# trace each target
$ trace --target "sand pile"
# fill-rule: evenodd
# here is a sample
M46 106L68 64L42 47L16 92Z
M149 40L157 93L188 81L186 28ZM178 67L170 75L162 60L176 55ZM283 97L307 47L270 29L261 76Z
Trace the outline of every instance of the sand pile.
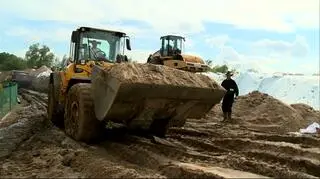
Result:
M196 74L159 65L132 63L122 63L113 66L101 71L98 75L93 75L92 82L92 87L95 100L93 101L102 100L100 105L107 104L112 98L117 97L118 100L124 100L129 101L136 100L143 100L147 98L157 98L183 99L200 100L204 99L208 101L208 103L218 103L225 93L225 89L216 82L205 75ZM98 103L95 105L99 106Z
M35 70L30 71L30 74L33 76L38 77L40 74L45 73L51 73L52 72L51 69L44 65L39 68Z
M31 74L31 73L36 71L36 69L30 68L23 70L24 71L30 74Z
M214 104L219 103L223 96L225 91L218 83L206 76L202 75L175 69L165 66L149 64L129 63L120 63L104 70L97 75L93 75L92 82L93 97L95 106L101 108L95 112L98 118L103 118L109 109L110 109L109 114L117 114L121 115L121 120L130 120L132 115L136 115L141 114L142 110L140 109L143 104L144 109L156 109L155 113L160 114L159 110L162 109L167 113L161 112L161 113L166 115L173 114L174 109L181 110L186 110L182 108L176 107L185 103L180 102L192 100L194 103L186 104L196 106L188 113L190 118L199 118ZM116 108L110 108L111 104L115 104ZM117 109L121 109L121 111L115 111ZM114 103L110 103L113 99ZM126 100L126 104L122 102Z
M184 85L192 87L213 88L211 89L221 88L219 84L207 76L192 73L174 69L169 67L157 65L150 64L128 63L122 63L114 66L106 70L102 78L106 79L110 76L114 76L119 80L124 83L137 83L160 84L172 84L178 86Z
M33 78L32 85L32 89L36 91L43 92L47 92L48 89L49 77L45 76L42 76L38 78Z
M318 110L316 110L310 106L309 106L305 104L300 103L296 104L291 104L291 108L292 106L304 119L305 120L301 123L305 126L306 126L314 122L316 122L320 123L320 111Z
M31 72L32 77L33 75L32 85L32 89L38 91L43 92L47 92L48 90L49 77L51 72L52 72L48 67L44 66L43 66Z
M304 117L307 115L301 115L302 113L291 106L284 103L266 94L261 93L257 91L255 91L243 96L239 97L234 107L234 112L237 117L241 119L241 122L243 122L249 126L256 128L260 130L280 133L293 132L297 131L301 128L305 127L307 122Z

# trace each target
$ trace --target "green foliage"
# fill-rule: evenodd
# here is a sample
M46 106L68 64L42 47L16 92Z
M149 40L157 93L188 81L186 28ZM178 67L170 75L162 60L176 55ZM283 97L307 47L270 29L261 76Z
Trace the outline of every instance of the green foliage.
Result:
M27 66L27 62L21 58L14 55L6 52L2 52L1 54L0 52L0 70L2 71L17 70L21 70L26 68Z
M55 68L55 69L60 71L61 70L65 69L67 65L69 59L66 54L65 54L62 59L61 61L56 58L55 64L54 64L53 68Z
M229 69L229 67L225 64L223 65L217 65L213 67L212 67L210 71L214 73L227 73L227 71L231 71L232 73L236 73L236 70L234 69Z
M55 56L51 51L50 53L50 49L48 46L44 45L43 44L41 48L39 43L36 43L29 46L29 50L26 52L25 57L26 58L28 67L32 67L31 68L36 66L39 67L45 65L49 67L50 67L54 64Z
M229 69L229 68L226 64L222 65L215 65L214 67L213 62L213 61L208 59L208 60L205 61L206 64L211 67L211 70L210 71L214 73L226 73L228 71L234 72L235 74L236 70L234 69Z
M205 62L208 66L212 66L212 60L206 60Z
M23 70L29 67L29 68L40 67L43 65L45 65L49 67L55 66L59 66L60 62L58 58L51 52L49 47L45 45L44 44L41 48L39 43L35 43L35 44L30 45L28 50L25 55L25 59L16 56L16 55L5 52L0 53L0 71L21 70Z
M57 67L59 67L61 64L61 62L58 57L55 57L53 62L52 66Z
M218 73L218 72L221 73L226 73L228 70L229 69L227 65L223 65L219 66L221 65L218 65L214 66L211 70L211 72Z
M67 63L69 59L68 58L66 54L65 54L62 59L62 60L58 66L60 66L58 67L62 69L66 67L64 66L67 66Z

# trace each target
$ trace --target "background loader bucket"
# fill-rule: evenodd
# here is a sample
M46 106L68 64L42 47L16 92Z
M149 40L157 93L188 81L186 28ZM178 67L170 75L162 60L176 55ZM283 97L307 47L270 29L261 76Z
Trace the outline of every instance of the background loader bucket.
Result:
M225 94L225 90L213 80L206 76L183 71L174 69L164 66L148 64L124 63L122 64L117 64L107 69L103 70L98 67L94 67L92 78L92 90L96 117L100 120L109 120L129 124L134 120L134 123L142 126L150 124L154 119L191 118L202 118L215 104L219 103Z

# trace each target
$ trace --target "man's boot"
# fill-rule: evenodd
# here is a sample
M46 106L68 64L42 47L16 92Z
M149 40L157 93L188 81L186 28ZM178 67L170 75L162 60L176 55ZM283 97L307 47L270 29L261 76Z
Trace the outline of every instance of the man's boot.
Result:
M228 113L226 112L224 112L223 115L224 119L222 120L225 121L228 119Z
M227 115L228 120L232 120L231 116L231 112L228 112Z

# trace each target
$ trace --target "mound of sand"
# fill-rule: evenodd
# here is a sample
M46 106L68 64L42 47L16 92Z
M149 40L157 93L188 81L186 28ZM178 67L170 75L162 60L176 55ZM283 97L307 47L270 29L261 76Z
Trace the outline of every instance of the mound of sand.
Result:
M129 120L132 115L143 114L140 109L143 104L144 108L149 110L148 115L155 113L155 115L166 114L162 116L171 115L176 110L188 110L188 116L194 118L201 118L204 112L210 109L211 105L219 103L225 93L225 89L216 82L207 76L175 69L160 65L132 63L121 63L101 71L97 75L93 75L92 82L92 87L94 102L96 109L96 114L100 119L104 118L107 112L107 110L110 115L117 114L121 115L121 120ZM109 112L110 102L113 98L117 108L111 107ZM135 102L128 108L124 102ZM183 101L192 100L193 103L184 104ZM190 111L186 105L190 105L195 106ZM199 99L207 99L204 101L199 101ZM110 117L110 119L116 119L114 117ZM122 109L117 111L114 109ZM164 112L159 110L163 110L167 112Z
M292 106L304 119L303 123L306 125L304 126L306 126L314 122L320 122L320 111L313 108L305 104L299 103L297 104L291 104L291 108Z
M297 131L301 128L305 126L304 119L294 108L266 94L258 92L259 91L254 91L245 96L241 96L235 105L235 113L242 118L244 122L253 127L268 131L268 130L276 132L283 133Z
M51 69L45 66L43 66L30 73L33 77L32 84L32 89L38 91L43 92L47 92L48 90L49 77L51 72L52 72Z
M32 83L30 88L37 91L43 92L47 92L48 88L49 76L52 71L51 70L51 69L45 66L43 66L37 69L27 69L23 71L27 72L30 75L32 79ZM1 72L0 75L0 82L1 82L11 77L11 71L7 71L5 72Z
M196 74L184 71L174 69L169 67L157 65L150 64L130 63L121 63L114 66L106 70L102 77L106 79L110 76L115 77L123 83L137 83L160 84L158 85L167 84L172 84L178 86L185 86L195 87L210 88L214 89L221 88L219 84L215 81L209 78L208 76Z
M36 69L30 68L28 69L22 70L28 73L28 74L32 74L31 73L36 71Z
M320 122L320 112L315 110L311 107L307 105L303 104L295 104L289 105L267 94L262 93L257 91L255 91L243 96L239 96L239 97L234 104L233 110L233 114L234 122L262 132L273 132L281 134L289 132L297 132L300 128L304 128L310 124L314 122ZM209 113L208 117L214 120L222 120L221 104L220 104Z
M35 70L30 72L31 75L37 77L41 74L44 73L51 73L52 72L51 69L44 65L39 68Z
M47 76L40 76L42 77L37 77L33 78L32 83L32 88L30 88L36 91L43 92L48 92L49 77Z

